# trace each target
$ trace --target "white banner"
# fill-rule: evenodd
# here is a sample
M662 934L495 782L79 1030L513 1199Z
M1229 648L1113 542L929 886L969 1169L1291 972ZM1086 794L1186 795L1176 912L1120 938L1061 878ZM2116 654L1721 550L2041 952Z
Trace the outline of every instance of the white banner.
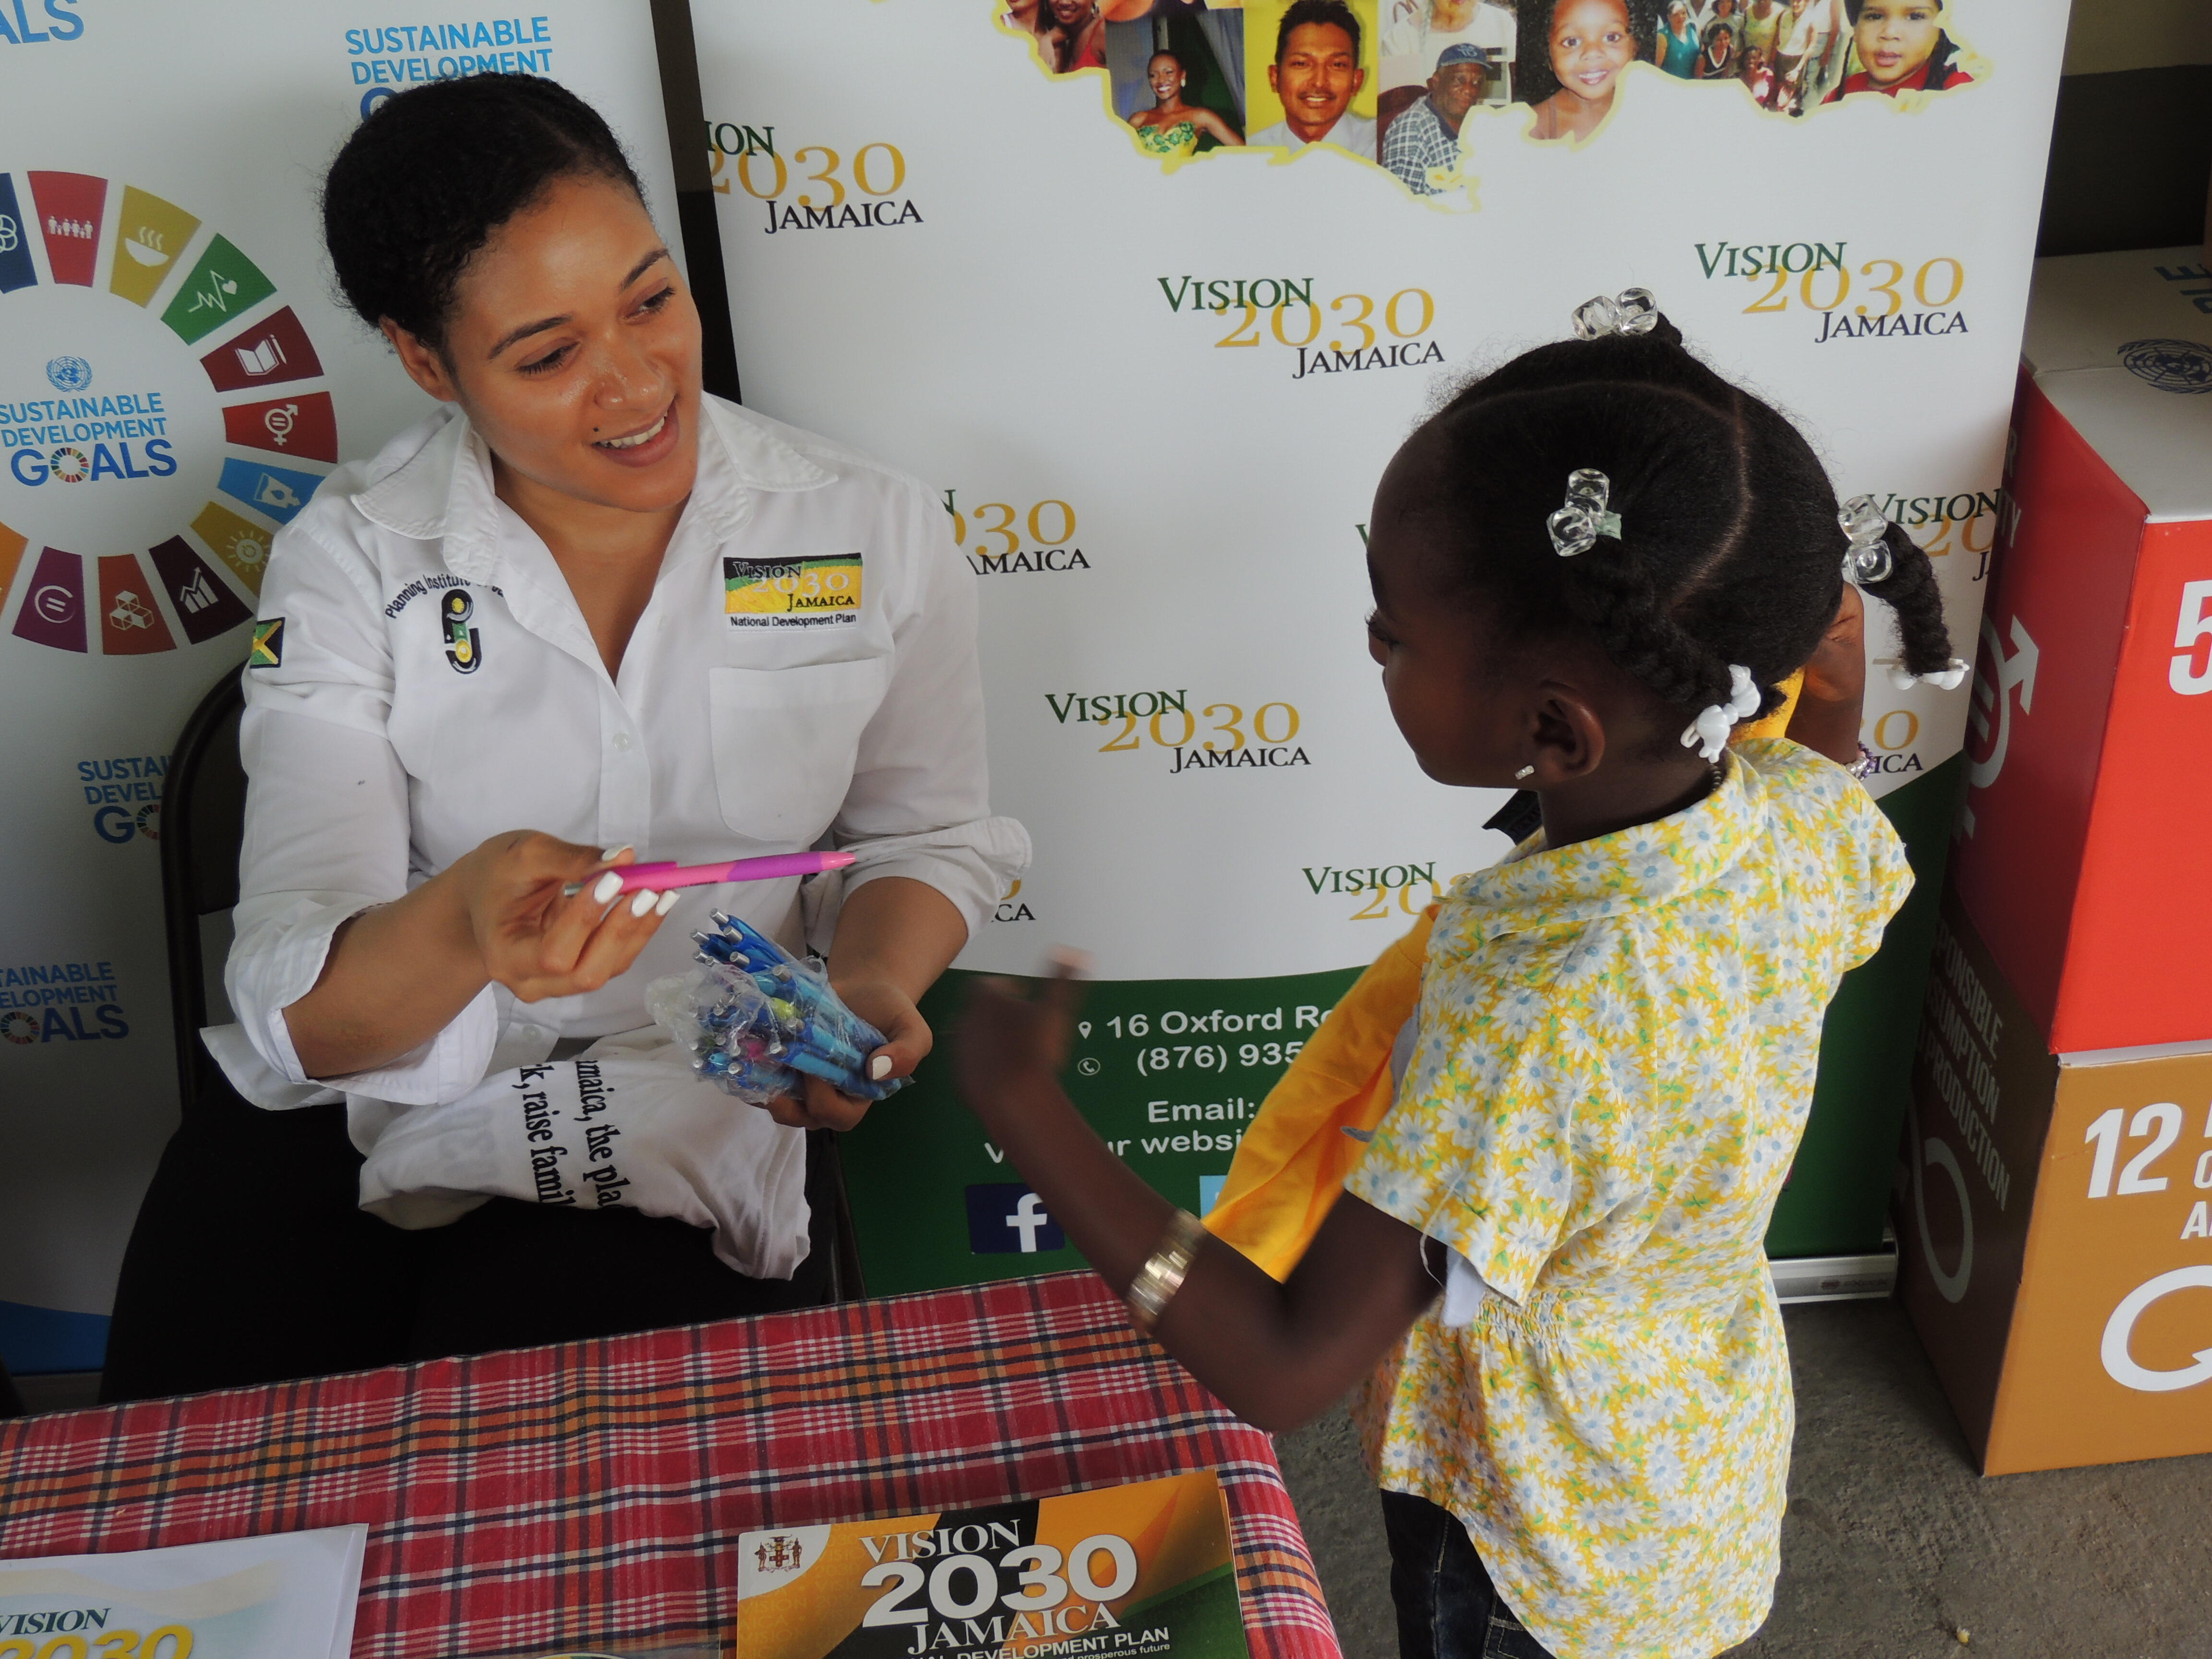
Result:
M1989 549L2066 15L2061 0L1953 0L1898 56L1870 0L1855 29L1838 0L1764 1L1720 55L1763 40L1785 82L1657 67L1642 0L1643 60L1610 70L1611 104L1589 133L1547 140L1593 107L1555 90L1582 12L1629 22L1617 0L1544 8L1360 0L1353 88L1323 142L1302 151L1219 140L1332 115L1310 30L1279 36L1284 0L1245 8L1079 0L696 0L695 18L744 392L749 404L919 473L943 490L981 595L995 806L1030 826L1037 862L960 967L1029 973L1054 939L1093 951L1104 1004L1115 983L1182 984L1087 1036L1093 1120L1123 1145L1196 1156L1139 1166L1187 1204L1188 1175L1225 1168L1233 1133L1145 1138L1193 1097L1237 1120L1279 1071L1301 1012L1225 1039L1187 984L1313 975L1364 964L1449 880L1506 850L1482 820L1503 801L1430 783L1395 730L1364 644L1363 522L1384 463L1454 375L1568 332L1571 308L1590 295L1646 286L1698 351L1800 420L1844 494L1872 493L1938 557L1960 653L1969 657ZM1959 750L1967 692L1896 691L1872 675L1866 716L1877 793L1907 787ZM1426 66L1462 40L1492 73L1454 150L1419 166L1381 167L1368 121L1421 121ZM964 1119L943 1118L966 1170L997 1161ZM1163 48L1185 107L1153 121ZM1871 654L1893 652L1887 613L1874 607ZM1872 76L1905 92L1852 96Z
M168 751L193 704L246 653L252 608L270 541L337 461L365 457L426 406L378 337L334 302L316 201L322 173L344 137L376 103L406 85L493 70L553 76L595 104L624 139L672 238L675 198L646 0L540 0L522 12L250 0L187 6L152 0L21 0L0 10L0 73L7 89L0 180L0 690L8 710L8 781L0 820L16 884L0 921L0 1126L16 1175L0 1214L0 1356L24 1370L98 1364L104 1315L129 1227L176 1111L155 838Z

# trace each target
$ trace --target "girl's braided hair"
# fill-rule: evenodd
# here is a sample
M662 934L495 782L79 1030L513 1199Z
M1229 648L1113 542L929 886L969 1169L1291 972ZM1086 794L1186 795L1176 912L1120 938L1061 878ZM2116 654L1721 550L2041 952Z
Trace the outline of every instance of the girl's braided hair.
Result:
M456 286L467 264L499 228L534 204L555 181L592 175L628 186L643 202L645 193L617 138L595 110L558 82L530 74L490 73L423 85L389 98L355 130L331 165L321 197L325 241L345 302L374 328L386 318L432 346L441 347Z
M1499 639L1540 637L1579 623L1619 665L1686 715L1729 699L1731 663L1747 667L1762 693L1762 713L1779 704L1777 684L1807 662L1838 610L1846 539L1826 472L1798 429L1774 409L1722 378L1684 348L1680 332L1662 316L1649 333L1547 343L1464 386L1420 428L1436 459L1421 516L1443 530L1464 586L1490 602ZM1894 524L1885 535L1893 567L1886 580L1861 585L1893 610L1901 638L1903 666L1917 675L1941 672L1952 654L1936 573L1925 552ZM1554 550L1546 520L1562 504L1568 473L1584 467L1607 474L1622 529L1575 557Z

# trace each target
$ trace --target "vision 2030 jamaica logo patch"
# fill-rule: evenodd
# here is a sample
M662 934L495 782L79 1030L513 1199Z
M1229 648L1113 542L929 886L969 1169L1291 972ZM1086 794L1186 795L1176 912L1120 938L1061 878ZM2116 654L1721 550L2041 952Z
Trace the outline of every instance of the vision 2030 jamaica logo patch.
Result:
M860 611L863 586L862 555L856 552L782 560L725 557L725 615L732 628L810 626L854 623Z

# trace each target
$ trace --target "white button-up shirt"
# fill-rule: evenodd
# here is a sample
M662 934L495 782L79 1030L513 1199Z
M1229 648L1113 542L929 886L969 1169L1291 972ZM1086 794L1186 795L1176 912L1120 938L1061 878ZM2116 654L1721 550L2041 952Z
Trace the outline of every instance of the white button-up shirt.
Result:
M1029 859L1022 826L989 814L973 582L953 547L947 515L922 484L822 440L710 398L703 400L697 479L616 678L610 678L567 581L540 538L495 495L489 451L461 414L445 409L394 439L374 460L338 469L273 544L259 612L283 628L247 671L240 747L249 783L239 906L225 985L239 1024L208 1032L209 1045L246 1097L274 1108L333 1097L303 1074L282 1011L313 988L339 923L368 906L398 898L497 832L526 827L594 847L635 844L639 858L695 863L832 845L855 854L843 889L887 875L915 878L946 895L974 930ZM631 969L593 994L527 1004L490 985L435 1037L391 1065L337 1080L356 1109L374 1102L422 1106L459 1099L493 1071L544 1060L556 1042L646 1027L643 988L685 967L709 908L731 910L790 942L800 934L799 883L788 880L688 889Z

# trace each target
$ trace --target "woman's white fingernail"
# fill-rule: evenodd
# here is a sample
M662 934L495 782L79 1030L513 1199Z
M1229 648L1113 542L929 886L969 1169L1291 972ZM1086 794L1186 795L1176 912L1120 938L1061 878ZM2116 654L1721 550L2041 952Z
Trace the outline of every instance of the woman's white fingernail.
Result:
M887 1054L878 1054L870 1061L869 1073L872 1079L880 1081L888 1076L892 1068L892 1058Z
M677 890L670 890L662 894L655 908L656 915L665 917L673 909L680 896Z
M603 848L599 854L599 861L603 863L611 862L623 853L632 849L632 843L623 843Z
M592 897L595 902L607 903L621 890L622 879L618 873L610 872L602 876L592 890Z
M630 906L630 913L634 918L641 918L653 908L659 896L651 889L640 889Z

